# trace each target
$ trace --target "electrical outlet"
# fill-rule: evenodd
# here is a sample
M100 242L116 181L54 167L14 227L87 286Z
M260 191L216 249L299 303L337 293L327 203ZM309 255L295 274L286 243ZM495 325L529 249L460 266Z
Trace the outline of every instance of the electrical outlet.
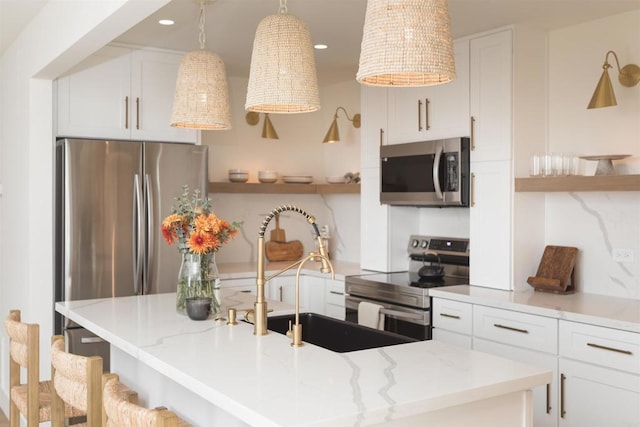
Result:
M634 260L634 253L632 249L613 248L612 256L614 261L628 263L632 263Z

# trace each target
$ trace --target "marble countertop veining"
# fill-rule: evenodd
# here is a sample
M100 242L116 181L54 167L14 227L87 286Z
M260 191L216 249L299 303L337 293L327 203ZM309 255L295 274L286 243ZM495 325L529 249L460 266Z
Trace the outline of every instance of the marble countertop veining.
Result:
M231 327L222 321L209 320L197 322L175 312L175 293L55 303L56 310L100 336L124 352L246 423L259 426L340 425L369 425L468 403L480 399L525 390L551 381L551 372L545 369L435 341L425 341L347 353L337 353L306 343L300 348L292 348L284 335L273 333L259 337L253 336L253 326L243 322ZM228 307L244 308L252 306L254 296L223 288L223 314ZM284 303L268 302L274 316L292 308Z
M506 291L467 285L461 285L431 289L430 296L512 310L543 316L567 320L640 333L640 300L629 299L584 293L561 295L530 290L512 291Z

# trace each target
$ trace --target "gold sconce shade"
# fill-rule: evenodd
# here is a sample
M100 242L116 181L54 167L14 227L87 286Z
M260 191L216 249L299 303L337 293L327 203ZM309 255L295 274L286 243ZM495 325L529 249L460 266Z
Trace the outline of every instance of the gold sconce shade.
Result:
M368 0L363 31L359 67L356 78L360 83L375 86L427 86L445 83L455 80L456 74L448 4L448 0Z
M617 102L610 77L608 71L612 67L608 61L609 54L613 54L618 71L618 79L621 85L628 87L632 87L638 84L640 80L640 66L633 64L628 64L621 68L620 67L617 55L614 51L608 51L603 66L603 72L590 101L587 108L592 109L612 106L616 106Z
M231 129L227 77L224 63L218 54L205 50L205 22L204 5L210 0L201 0L200 5L199 32L200 50L192 51L185 54L181 60L177 78L170 126L174 127L207 130L222 130Z
M317 111L320 107L319 94L314 54L309 31L303 21L286 11L286 3L281 0L279 13L265 17L258 25L254 39L245 109L251 111L269 113L301 113Z
M337 121L338 115L338 111L341 110L344 112L348 120L352 122L355 128L360 128L361 124L361 116L358 112L351 119L347 112L343 107L339 106L334 114L334 118L326 135L322 143L332 143L339 142L340 139L339 135L339 131Z
M265 113L265 117L263 125L262 138L271 139L280 139L269 117L269 113ZM249 125L254 126L259 122L259 113L250 111L246 115L246 121Z

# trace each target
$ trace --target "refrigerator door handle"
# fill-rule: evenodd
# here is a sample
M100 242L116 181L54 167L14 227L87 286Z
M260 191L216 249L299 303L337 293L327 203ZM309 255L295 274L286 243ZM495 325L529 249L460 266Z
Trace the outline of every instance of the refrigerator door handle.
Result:
M139 174L134 174L134 189L133 194L134 198L133 209L133 223L134 237L133 241L134 247L133 279L134 287L134 294L140 294L141 290L140 288L142 277L143 250L142 245L143 241L142 236L142 192Z
M155 245L154 234L155 228L153 218L154 220L154 213L153 206L154 208L153 192L151 186L150 176L145 173L145 190L147 230L147 251L145 271L145 279L143 291L145 294L150 292L149 288L152 281L150 276L151 274L151 267L154 261L153 257Z

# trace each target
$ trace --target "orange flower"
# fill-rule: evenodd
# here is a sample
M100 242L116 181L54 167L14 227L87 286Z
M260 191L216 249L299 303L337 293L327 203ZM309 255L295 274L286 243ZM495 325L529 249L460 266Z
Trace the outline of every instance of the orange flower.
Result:
M181 227L182 223L182 217L176 214L171 214L164 219L161 228L163 237L169 244L173 244L174 242L178 240L177 229Z
M212 236L207 233L203 232L197 232L193 231L189 236L188 245L191 251L196 254L202 254L206 253L213 248Z

